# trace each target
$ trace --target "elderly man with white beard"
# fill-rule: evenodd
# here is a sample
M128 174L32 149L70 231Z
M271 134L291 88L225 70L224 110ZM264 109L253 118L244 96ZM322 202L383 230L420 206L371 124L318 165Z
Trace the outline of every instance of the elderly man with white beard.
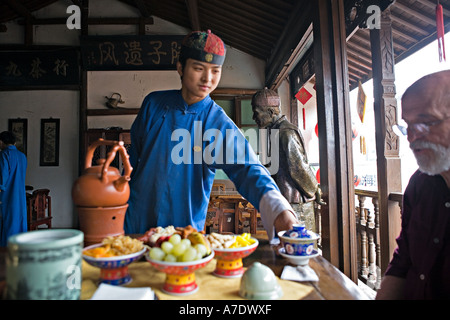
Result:
M405 132L420 169L411 178L404 195L402 214L402 229L397 241L398 246L387 269L376 298L380 300L399 299L423 300L428 299L450 299L450 293L450 69L423 77L406 90L402 98L402 116L408 126Z

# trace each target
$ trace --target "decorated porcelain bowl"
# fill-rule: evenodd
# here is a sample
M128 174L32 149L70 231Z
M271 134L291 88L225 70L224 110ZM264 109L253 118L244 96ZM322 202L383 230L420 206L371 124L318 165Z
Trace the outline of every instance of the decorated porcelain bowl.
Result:
M140 259L147 250L146 246L140 251L130 254L111 257L97 258L90 256L84 254L85 251L102 246L100 242L99 244L92 245L84 248L83 251L83 259L89 264L93 266L101 269L100 276L100 282L112 285L124 285L130 283L132 279L128 271L128 265L137 260Z
M214 275L224 278L234 278L241 277L244 272L243 266L242 259L250 255L255 251L259 244L258 240L253 237L254 243L248 246L236 248L231 248L223 249L213 248L216 258L217 262L215 272L214 270Z
M192 294L198 291L198 286L195 280L195 271L206 266L214 257L214 250L211 254L199 260L187 262L170 262L153 260L148 253L145 256L146 260L157 270L166 274L166 279L162 291L168 294L182 296Z
M320 235L308 230L305 230L304 234L298 235L300 234L292 231L281 231L277 234L281 240L286 253L286 254L290 255L299 256L307 256L312 255Z
M286 253L285 248L279 248L279 253L291 263L291 264L299 266L305 266L309 264L309 260L319 255L319 254L317 250L313 250L313 252L309 255L302 256L298 255L291 255Z

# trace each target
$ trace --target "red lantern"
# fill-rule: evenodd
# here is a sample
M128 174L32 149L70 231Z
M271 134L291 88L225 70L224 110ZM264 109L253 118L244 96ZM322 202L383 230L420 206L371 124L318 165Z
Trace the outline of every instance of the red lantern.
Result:
M315 129L315 133L318 138L318 124L316 124Z
M319 168L316 173L316 179L320 185L320 168Z

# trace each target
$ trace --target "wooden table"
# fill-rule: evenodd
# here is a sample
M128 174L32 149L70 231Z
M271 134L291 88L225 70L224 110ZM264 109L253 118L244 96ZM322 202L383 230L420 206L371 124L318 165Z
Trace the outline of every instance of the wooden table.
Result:
M314 289L312 293L307 296L304 300L369 300L368 296L352 281L344 274L324 258L320 255L310 260L309 266L315 271L319 278L319 282L301 282L310 286ZM255 262L259 262L271 268L275 275L280 277L284 267L290 265L288 261L279 255L276 247L271 245L265 236L256 235L260 243L256 251L251 255L243 260L244 267L248 267Z
M353 282L340 271L322 257L318 256L310 260L310 265L319 277L319 282L301 282L312 287L313 291L309 295L305 297L305 300L365 300L369 299L365 293ZM259 262L271 268L275 274L279 277L283 270L284 266L289 264L287 260L278 255L275 247L270 245L269 241L264 236L256 235L260 243L256 251L248 257L243 259L244 266L247 267L255 262ZM0 297L2 297L2 293L5 286L6 270L5 262L6 254L6 248L0 248Z

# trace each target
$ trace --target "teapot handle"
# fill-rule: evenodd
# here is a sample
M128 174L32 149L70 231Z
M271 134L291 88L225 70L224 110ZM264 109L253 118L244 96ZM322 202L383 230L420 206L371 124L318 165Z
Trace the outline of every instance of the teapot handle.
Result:
M92 161L94 153L98 146L105 145L113 146L112 150L108 154L107 160L104 162L102 170L101 179L104 182L106 179L106 174L110 164L114 160L116 153L118 149L123 159L124 165L124 176L129 179L132 169L131 165L129 161L129 156L126 151L123 141L119 141L105 140L102 137L89 146L86 157L85 164L85 169L92 167Z
M128 155L124 146L124 142L122 141L113 141L114 146L110 152L108 153L107 158L104 164L103 165L101 177L102 182L106 182L107 180L107 174L109 166L114 159L116 155L116 152L119 151L121 156L123 160L124 168L124 173L123 177L127 180L130 180L130 176L132 171L132 169L131 165L129 161L129 155Z

